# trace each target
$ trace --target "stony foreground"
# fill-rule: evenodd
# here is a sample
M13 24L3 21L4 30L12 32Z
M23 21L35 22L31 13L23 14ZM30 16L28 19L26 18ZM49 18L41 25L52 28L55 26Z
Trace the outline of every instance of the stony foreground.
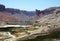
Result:
M36 26L34 27L22 28L18 27L20 28L1 28L0 31L0 37L1 41L19 41L31 39L35 39L36 37L41 36L42 37L47 36L51 34L52 34L52 33L57 31L58 32L60 28L60 27L58 27L54 29L52 28L54 27L44 26ZM55 40L57 39L52 39ZM59 28L59 29L58 30L58 28Z

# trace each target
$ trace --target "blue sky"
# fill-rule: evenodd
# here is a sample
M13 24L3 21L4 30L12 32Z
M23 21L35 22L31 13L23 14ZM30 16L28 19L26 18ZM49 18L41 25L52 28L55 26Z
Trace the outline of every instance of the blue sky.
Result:
M60 0L0 0L0 4L2 4L6 6L6 8L16 8L17 9L30 11L32 10L32 11L36 9L43 10L50 7L56 7L60 6Z

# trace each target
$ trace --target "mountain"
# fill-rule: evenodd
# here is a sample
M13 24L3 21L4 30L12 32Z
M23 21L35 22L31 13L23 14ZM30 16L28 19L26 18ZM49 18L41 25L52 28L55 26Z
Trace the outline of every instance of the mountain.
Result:
M12 14L17 14L15 13L19 14L23 13L24 15L29 16L34 16L35 15L35 11L26 11L17 9L9 8L5 8L5 12L6 11Z
M53 13L46 15L38 20L39 21L41 22L39 23L46 23L57 24L58 23L59 25L60 21L60 8L55 8L55 10L51 12L53 12Z
M60 12L60 7L52 7L48 8L44 10L40 11L42 10L36 10L36 15L39 16L39 19L45 16L46 15L52 14L56 13L56 14Z
M2 24L4 24L7 21L9 23L11 22L12 24L15 23L15 24L18 24L18 21L29 21L31 17L37 15L35 14L35 11L25 11L25 10L14 9L14 8L6 8L4 5L0 5L0 22L3 22ZM13 22L13 23L12 22Z
M0 13L0 21L4 20L3 21L7 21L7 20L10 21L11 20L11 21L29 21L29 20L35 21L43 18L44 19L43 17L47 16L47 15L56 13L56 14L60 12L60 7L51 7L51 8L47 8L47 9L41 11L41 10L38 10L36 9L36 11L25 11L25 10L14 9L14 8L7 8L4 5L0 5L0 11L1 13ZM3 15L2 15L3 14ZM2 16L3 16L3 17ZM2 18L1 17L2 17ZM47 17L46 18L47 18ZM46 20L46 19L45 20Z
M10 13L4 12L0 12L0 25L8 24L6 23L9 21L16 21L18 20L14 17L16 16L11 15Z

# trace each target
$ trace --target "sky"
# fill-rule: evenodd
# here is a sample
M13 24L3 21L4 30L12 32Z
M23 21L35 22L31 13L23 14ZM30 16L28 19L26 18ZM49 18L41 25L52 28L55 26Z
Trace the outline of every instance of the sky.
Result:
M6 8L13 8L23 10L32 11L36 9L43 10L50 7L59 7L60 5L60 0L0 0L0 4L2 4L6 6Z

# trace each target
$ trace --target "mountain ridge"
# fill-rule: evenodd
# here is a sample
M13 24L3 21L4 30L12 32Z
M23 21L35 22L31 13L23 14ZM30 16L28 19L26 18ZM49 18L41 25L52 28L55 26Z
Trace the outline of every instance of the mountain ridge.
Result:
M1 22L2 20L7 21L8 18L8 22L11 18L11 21L30 21L30 20L34 21L38 20L43 17L49 14L51 14L56 13L56 14L60 12L60 7L54 7L48 8L44 10L40 11L42 10L37 10L37 9L34 11L28 11L22 10L11 8L7 8L3 5L0 5L0 13L1 11L4 15L3 14L3 18L1 12L0 15ZM5 15L6 12L8 14ZM5 19L6 16L7 19ZM4 11L5 13L3 13ZM10 18L9 16L10 14ZM13 19L12 17L13 15Z

